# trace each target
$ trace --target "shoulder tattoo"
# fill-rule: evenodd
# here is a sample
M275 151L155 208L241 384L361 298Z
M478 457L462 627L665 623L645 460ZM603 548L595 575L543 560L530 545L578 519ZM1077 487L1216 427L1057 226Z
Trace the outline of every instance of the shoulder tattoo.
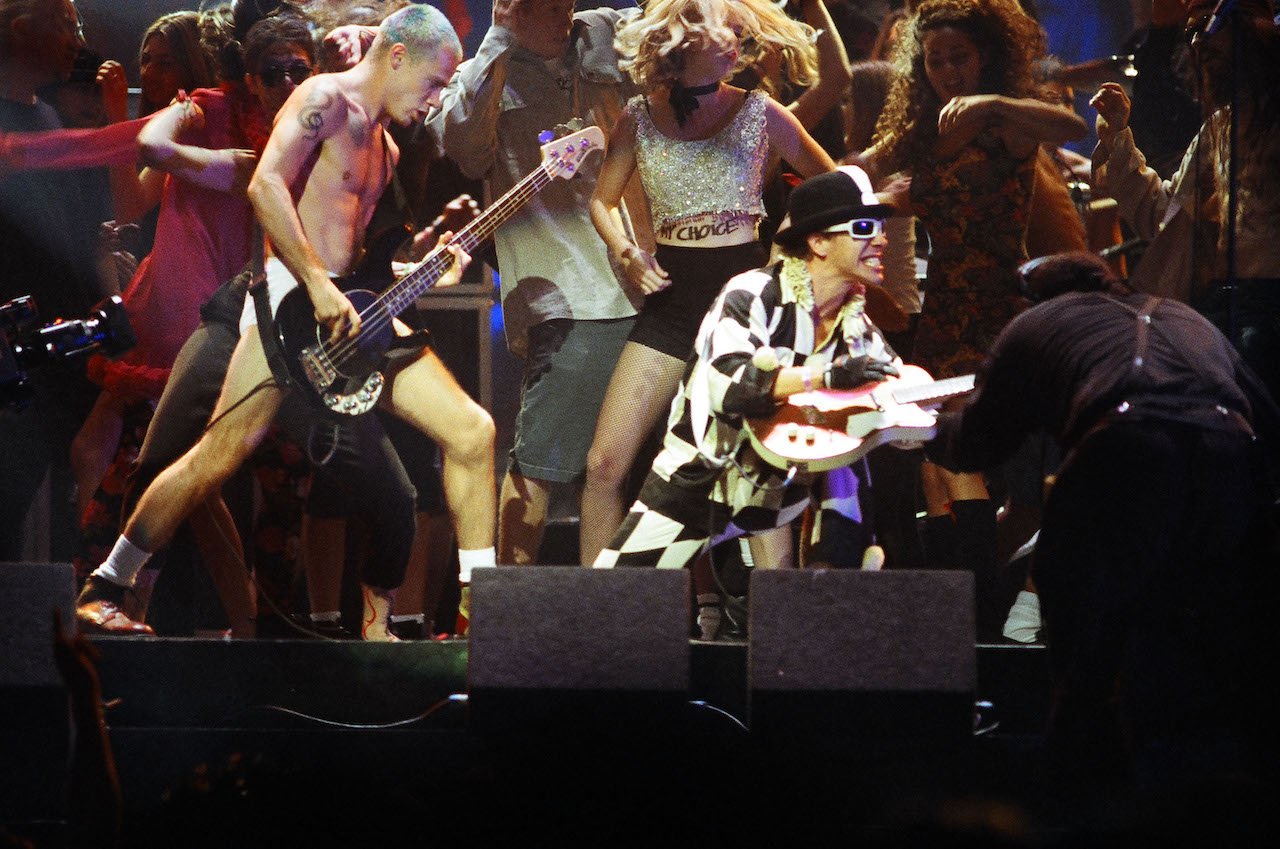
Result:
M305 137L309 140L317 139L324 124L324 113L334 104L335 96L317 87L310 92L297 117L298 122L305 132Z

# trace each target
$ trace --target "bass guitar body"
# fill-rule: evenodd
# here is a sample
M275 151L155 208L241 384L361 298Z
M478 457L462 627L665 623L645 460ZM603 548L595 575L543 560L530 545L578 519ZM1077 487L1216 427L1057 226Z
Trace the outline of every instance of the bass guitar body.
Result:
M395 337L392 316L378 306L379 292L393 281L391 258L406 233L398 230L379 239L355 273L333 280L361 316L362 330L355 338L335 346L326 344L328 334L316 320L312 303L304 287L299 286L285 295L276 312L274 330L294 384L316 405L335 414L350 416L366 413L377 403L385 383L384 375L378 370Z

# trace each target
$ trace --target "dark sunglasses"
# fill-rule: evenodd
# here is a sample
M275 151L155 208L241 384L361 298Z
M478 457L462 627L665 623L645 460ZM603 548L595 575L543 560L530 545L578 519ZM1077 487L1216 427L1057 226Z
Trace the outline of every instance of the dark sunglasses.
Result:
M312 75L314 69L304 61L295 61L284 65L276 64L268 65L260 71L259 77L264 85L268 87L274 87L280 85L287 77L296 85Z

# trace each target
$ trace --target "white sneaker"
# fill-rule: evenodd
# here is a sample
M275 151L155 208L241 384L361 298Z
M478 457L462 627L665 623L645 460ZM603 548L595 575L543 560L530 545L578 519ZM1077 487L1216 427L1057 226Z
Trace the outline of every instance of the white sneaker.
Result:
M1002 629L1003 636L1016 642L1028 644L1040 642L1039 635L1042 625L1038 595L1032 591L1022 590L1018 594L1011 608Z

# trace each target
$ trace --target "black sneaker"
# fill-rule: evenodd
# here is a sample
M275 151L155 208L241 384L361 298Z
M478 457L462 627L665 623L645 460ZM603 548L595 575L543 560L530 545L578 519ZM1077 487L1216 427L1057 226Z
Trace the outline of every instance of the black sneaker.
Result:
M721 641L739 642L747 640L748 632L746 598L729 595L723 603L721 627L718 636Z
M389 625L389 631L395 636L402 640L421 640L427 637L424 623L413 620L408 620L404 621L392 621Z
M310 639L345 640L356 640L356 635L344 627L340 621L313 621L308 614L291 614L289 618L292 628L288 629L293 633L286 635L293 638Z

